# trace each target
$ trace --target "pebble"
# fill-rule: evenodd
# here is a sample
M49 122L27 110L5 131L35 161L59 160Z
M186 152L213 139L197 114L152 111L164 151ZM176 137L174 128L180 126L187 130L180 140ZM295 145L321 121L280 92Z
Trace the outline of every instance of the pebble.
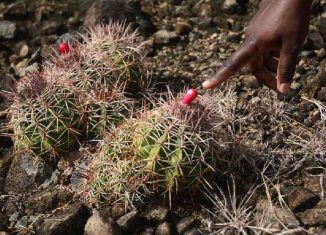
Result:
M19 56L23 58L27 56L29 52L29 48L25 43L21 48L19 54Z
M172 228L171 224L170 224L166 222L165 222L161 224L156 228L155 235L171 235L173 234L172 229Z
M195 218L192 216L188 216L184 218L177 223L176 227L179 234L181 234L186 231L190 229L191 229L195 222Z
M6 39L13 39L15 37L16 31L16 24L10 21L4 20L0 20L0 37L2 37Z
M260 86L255 76L245 75L244 76L240 76L240 79L242 79L243 83L246 88L255 89L259 88Z
M113 218L108 217L104 217L102 216L97 212L92 215L88 220L85 226L84 235L118 235L122 234L120 228Z
M324 102L326 102L326 87L322 87L320 91L317 93L317 97L316 98L321 101Z
M159 44L169 44L171 42L175 42L179 37L175 31L161 30L160 30L156 32L154 36L154 43Z

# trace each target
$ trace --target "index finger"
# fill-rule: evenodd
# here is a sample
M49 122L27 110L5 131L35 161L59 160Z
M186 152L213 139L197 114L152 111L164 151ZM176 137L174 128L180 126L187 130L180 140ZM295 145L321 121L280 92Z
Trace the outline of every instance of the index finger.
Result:
M233 53L229 59L225 62L224 62L222 67L218 70L214 78L210 80L206 80L206 81L202 83L202 85L204 89L208 89L213 88L219 85L235 74L246 64L251 60L256 53L257 52L257 48L256 43L244 43L237 51Z

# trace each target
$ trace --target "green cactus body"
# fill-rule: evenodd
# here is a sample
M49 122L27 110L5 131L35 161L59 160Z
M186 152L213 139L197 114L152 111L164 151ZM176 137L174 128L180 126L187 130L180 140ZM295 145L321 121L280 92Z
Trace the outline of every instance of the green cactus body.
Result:
M67 90L63 90L56 92L45 92L36 98L17 103L12 113L12 118L11 122L14 124L15 142L15 147L18 149L26 149L32 151L35 155L44 156L58 156L65 152L71 151L79 142L84 131L85 126L84 119L81 110L77 105L78 104L76 95Z
M206 153L209 148L207 143L204 141L195 133L190 132L187 124L175 118L167 116L165 117L157 112L146 121L139 124L135 131L136 134L134 138L135 152L136 155L146 162L147 171L153 175L162 187L169 191L175 191L181 188L194 188L194 186L202 176L208 170L207 166L213 164L212 156L208 153Z
M115 126L119 125L131 115L131 107L130 102L123 96L119 96L120 99L100 100L92 100L88 107L88 126L89 124L88 131L90 137L95 138L102 138L106 132L109 132L113 130ZM112 98L118 98L117 96Z

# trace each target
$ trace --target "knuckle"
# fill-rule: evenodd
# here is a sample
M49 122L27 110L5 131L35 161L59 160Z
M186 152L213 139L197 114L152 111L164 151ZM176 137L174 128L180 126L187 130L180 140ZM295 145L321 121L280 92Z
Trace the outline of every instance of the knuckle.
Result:
M291 67L281 67L279 71L279 75L281 79L287 81L291 81L293 77L295 69Z

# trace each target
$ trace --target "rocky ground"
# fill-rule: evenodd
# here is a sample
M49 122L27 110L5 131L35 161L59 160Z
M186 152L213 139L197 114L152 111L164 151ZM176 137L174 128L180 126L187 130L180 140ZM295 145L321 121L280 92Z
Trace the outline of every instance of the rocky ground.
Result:
M314 5L309 35L300 56L291 92L286 95L278 95L263 87L244 69L220 89L237 118L244 120L239 127L234 128L234 135L241 140L241 146L235 145L234 150L221 165L215 181L218 187L213 185L213 189L205 191L207 195L199 194L192 197L181 197L170 207L164 203L150 203L137 210L126 210L121 204L102 208L98 211L82 203L74 190L74 182L77 154L71 154L68 160L53 161L37 160L28 154L13 154L11 138L0 137L0 230L1 234L126 234L315 234L326 225L326 203L325 199L326 181L326 124L326 46L326 2L322 0ZM121 0L89 1L63 0L14 1L5 0L0 2L0 84L2 90L9 91L13 82L29 70L39 68L43 60L49 58L59 42L68 40L98 21L119 20L126 19L138 28L143 39L149 41L146 50L146 62L155 85L162 90L167 84L170 90L179 90L189 86L198 87L203 80L211 76L222 61L226 59L241 43L245 24L256 9L259 1L250 1L248 5L238 4L231 0L222 1L210 0L139 0L126 3ZM0 95L0 111L5 110L6 104ZM5 116L0 116L0 124L5 122Z

